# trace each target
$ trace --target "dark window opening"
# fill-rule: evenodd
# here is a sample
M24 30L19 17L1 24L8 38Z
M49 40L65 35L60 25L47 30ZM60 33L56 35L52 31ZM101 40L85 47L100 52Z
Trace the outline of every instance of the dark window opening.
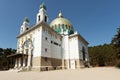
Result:
M28 61L26 56L25 61L25 66L27 66L27 61Z
M55 23L55 28L53 29L57 29L57 25Z
M67 30L68 28L67 24L66 26L65 24L66 28Z
M46 67L46 71L48 71L48 67Z
M82 49L83 57L84 62L85 61L86 55L84 46Z
M60 27L60 24L57 25Z
M77 61L75 61L75 66L77 69Z
M45 22L47 22L47 16L45 16Z
M53 43L53 41L50 42Z
M58 43L54 42L55 45L58 45Z
M64 24L62 24L62 28L64 29Z
M47 52L47 48L45 48L45 52Z
M40 21L40 14L38 17L38 21Z
M26 28L27 31L29 28Z
M47 40L47 37L45 37L45 40Z
M70 30L70 25L69 28Z

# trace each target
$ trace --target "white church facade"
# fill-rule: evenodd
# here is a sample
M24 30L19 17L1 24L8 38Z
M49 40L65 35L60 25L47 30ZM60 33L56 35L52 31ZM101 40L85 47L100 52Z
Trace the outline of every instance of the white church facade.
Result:
M57 18L53 20L49 25L48 22L48 16L46 6L43 4L41 4L40 7L38 14L37 13L36 23L33 27L30 26L28 18L25 18L25 19L20 29L20 33L17 37L18 41L17 46L17 53L13 55L11 55L11 57L15 57L15 64L14 69L23 70L31 70L44 71L48 70L65 69L78 69L84 67L89 64L88 44L88 42L76 31L74 31L74 28L70 21L68 19L64 18L61 12L59 13Z

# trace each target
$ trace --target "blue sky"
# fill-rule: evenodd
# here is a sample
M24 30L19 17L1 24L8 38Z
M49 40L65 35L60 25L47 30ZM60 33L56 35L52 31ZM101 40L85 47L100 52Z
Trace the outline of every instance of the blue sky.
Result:
M29 18L31 26L35 24L36 22L36 16L38 12L39 8L39 5L43 2L46 4L47 10L49 17L49 23L55 18L57 17L60 10L62 11L64 17L68 19L72 22L73 25L75 30L79 32L89 43L89 46L93 46L111 42L111 40L116 33L116 27L117 29L120 25L120 0L0 0L0 47L5 48L16 48L17 46L17 41L16 37L19 33L20 27L21 26L23 21L26 16Z

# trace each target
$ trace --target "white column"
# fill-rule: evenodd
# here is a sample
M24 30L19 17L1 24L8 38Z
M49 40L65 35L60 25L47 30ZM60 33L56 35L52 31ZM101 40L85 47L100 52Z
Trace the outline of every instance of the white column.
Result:
M28 54L28 58L27 67L28 67L32 66L30 65L31 57L31 49L29 49Z
M63 58L62 61L62 69L65 69L65 63Z
M69 39L67 34L65 37L64 35L64 50L65 58L67 61L67 69L70 69L70 59L69 46Z
M25 67L25 58L23 58L23 67Z
M21 59L19 57L18 62L18 67L21 67Z
M15 62L15 67L14 68L18 67L17 66L17 62L18 62L16 57Z

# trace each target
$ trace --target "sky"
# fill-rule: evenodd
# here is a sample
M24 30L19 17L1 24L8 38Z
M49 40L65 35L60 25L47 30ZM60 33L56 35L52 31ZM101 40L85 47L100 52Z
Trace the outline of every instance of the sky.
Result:
M35 25L36 21L36 16L39 10L39 8L40 4L45 3L49 17L49 23L57 17L59 12L62 11L64 17L68 19L72 24L74 26L74 30L79 32L89 43L89 46L103 45L105 43L109 44L116 33L117 28L120 26L120 0L0 0L0 48L12 48L16 49L17 47L17 40L16 36L18 36L20 32L20 28L22 24L25 17L28 17L30 21L30 25L32 26Z

